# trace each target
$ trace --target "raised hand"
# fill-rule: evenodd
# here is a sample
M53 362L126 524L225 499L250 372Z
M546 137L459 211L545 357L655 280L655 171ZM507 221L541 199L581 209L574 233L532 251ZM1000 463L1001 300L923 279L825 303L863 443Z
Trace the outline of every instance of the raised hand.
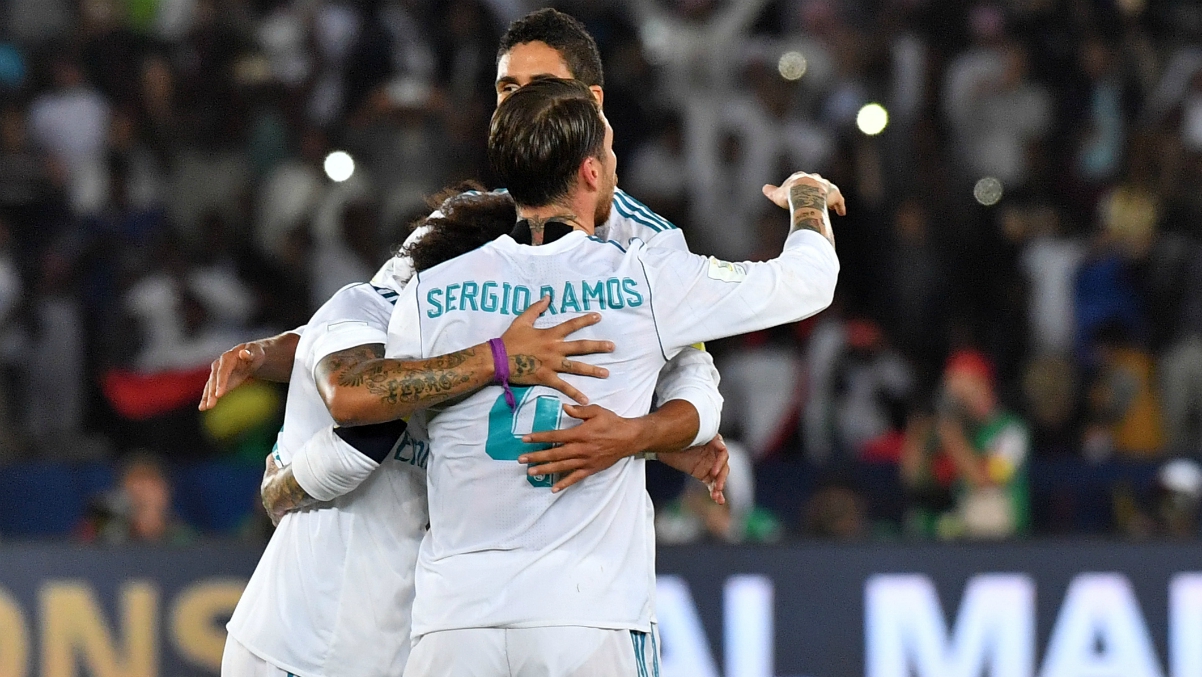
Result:
M241 385L252 377L266 381L286 382L290 379L295 353L300 337L299 332L286 332L275 336L236 345L212 362L209 379L206 383L199 406L200 411L212 409L220 398Z
M199 406L200 411L205 411L214 407L219 399L251 378L266 361L266 355L261 345L256 341L238 345L226 351L217 359L212 362L209 379L206 383Z
M762 188L763 194L783 209L790 209L790 189L797 185L808 185L819 189L819 194L825 197L827 207L834 210L840 216L846 216L846 202L839 188L833 183L817 174L811 174L804 172L796 172L787 179L779 186L767 184Z

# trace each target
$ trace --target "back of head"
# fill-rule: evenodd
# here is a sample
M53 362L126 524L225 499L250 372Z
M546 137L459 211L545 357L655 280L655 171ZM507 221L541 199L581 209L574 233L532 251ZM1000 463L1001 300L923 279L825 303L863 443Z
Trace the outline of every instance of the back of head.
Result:
M589 86L604 86L603 68L599 51L595 41L581 22L569 15L551 8L546 8L531 13L511 23L501 39L497 57L498 61L516 45L533 42L542 42L559 52L573 77Z
M536 207L552 204L569 194L582 162L589 157L601 158L604 148L606 129L598 105L586 85L578 81L553 78L540 78L521 88L500 104L493 116L490 128L488 154L494 172L519 206Z
M436 213L419 222L416 226L429 228L428 232L405 247L400 253L411 258L415 272L421 272L473 250L503 235L511 232L516 221L516 210L512 199L504 193L485 193L472 191L461 193L447 198Z

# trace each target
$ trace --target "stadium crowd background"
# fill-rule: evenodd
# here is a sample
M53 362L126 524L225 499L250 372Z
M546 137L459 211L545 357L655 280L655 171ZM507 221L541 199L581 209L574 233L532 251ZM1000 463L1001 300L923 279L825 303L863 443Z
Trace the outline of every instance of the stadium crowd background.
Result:
M824 173L846 193L850 215L835 222L842 272L835 307L803 324L709 346L723 374L724 432L738 443L734 513L702 505L666 470L650 472L665 539L893 538L1108 533L1136 537L1197 537L1202 473L1191 463L1202 447L1202 5L1166 0L960 2L929 0L568 0L555 5L581 19L596 37L606 65L605 110L614 127L621 187L685 230L694 251L734 260L771 258L786 235L786 218L758 190L799 168ZM0 510L0 535L186 541L198 532L262 538L263 518L252 513L258 473L282 416L282 389L253 383L202 416L195 408L210 360L237 342L296 327L339 286L368 278L426 208L424 196L460 179L490 180L483 147L492 108L496 43L507 22L545 3L510 0L7 0L0 4ZM976 479L943 447L950 425L981 450L993 442L980 436L998 420L1016 436Z

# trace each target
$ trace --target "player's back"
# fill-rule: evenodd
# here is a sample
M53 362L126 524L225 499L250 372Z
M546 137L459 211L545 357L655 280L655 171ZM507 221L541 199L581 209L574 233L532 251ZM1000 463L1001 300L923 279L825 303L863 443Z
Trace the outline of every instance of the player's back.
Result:
M320 676L400 674L408 655L410 610L413 593L413 568L426 520L423 464L427 450L421 429L407 431L405 441L356 489L320 507L287 514L277 528L228 625L231 636L256 655L289 673ZM291 463L293 455L314 436L334 423L317 390L313 369L323 356L346 348L383 341L396 292L363 284L342 288L313 316L298 344L290 382L284 422L275 453L281 466Z
M552 477L529 477L517 457L537 447L521 443L521 434L577 424L562 412L563 396L547 388L514 388L517 410L510 409L499 386L490 386L456 404L428 413L432 449L429 472L431 530L422 545L417 574L418 598L414 610L414 634L465 627L527 627L564 625L647 630L650 622L654 577L654 547L642 460L629 458L559 494L551 493ZM521 246L506 236L449 263L421 273L400 298L389 333L388 356L425 357L450 353L502 335L516 315L537 299L550 294L553 304L535 326L549 326L584 312L600 312L602 321L572 337L614 340L616 352L584 358L611 370L605 381L566 376L597 404L626 417L648 413L658 372L666 361L657 338L648 283L637 258L611 242L602 242L575 232L539 247Z

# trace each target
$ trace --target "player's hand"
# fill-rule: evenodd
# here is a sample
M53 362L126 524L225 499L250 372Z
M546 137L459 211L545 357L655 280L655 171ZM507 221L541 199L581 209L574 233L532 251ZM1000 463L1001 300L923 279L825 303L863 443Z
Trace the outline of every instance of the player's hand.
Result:
M220 398L252 377L266 360L266 355L261 345L257 342L248 342L236 346L225 352L217 359L212 362L209 379L206 383L199 406L200 411L212 409Z
M657 458L661 462L683 472L704 483L709 490L711 499L719 505L725 505L724 488L729 471L729 454L721 434L706 444L676 452L658 454Z
M552 488L552 492L559 492L593 474L609 468L622 458L632 455L641 434L641 425L634 419L626 419L598 405L580 406L565 404L562 409L570 416L584 421L578 426L559 430L532 433L524 436L523 441L527 443L546 443L560 445L549 449L519 456L518 462L529 465L528 475L561 474L561 478Z
M763 194L783 209L789 209L789 190L793 185L802 184L814 186L820 189L826 199L827 207L833 210L840 216L846 216L846 205L845 200L839 188L833 183L817 174L811 174L803 172L797 172L790 176L779 186L767 184L762 187Z
M597 313L589 313L546 329L534 329L534 321L549 307L551 300L549 296L540 299L518 316L502 336L510 363L510 382L519 385L542 385L559 391L583 405L588 404L588 398L561 378L558 374L567 373L606 379L609 370L589 364L567 359L571 356L613 352L614 344L610 341L585 340L567 341L567 337L575 332L599 322L602 317Z

